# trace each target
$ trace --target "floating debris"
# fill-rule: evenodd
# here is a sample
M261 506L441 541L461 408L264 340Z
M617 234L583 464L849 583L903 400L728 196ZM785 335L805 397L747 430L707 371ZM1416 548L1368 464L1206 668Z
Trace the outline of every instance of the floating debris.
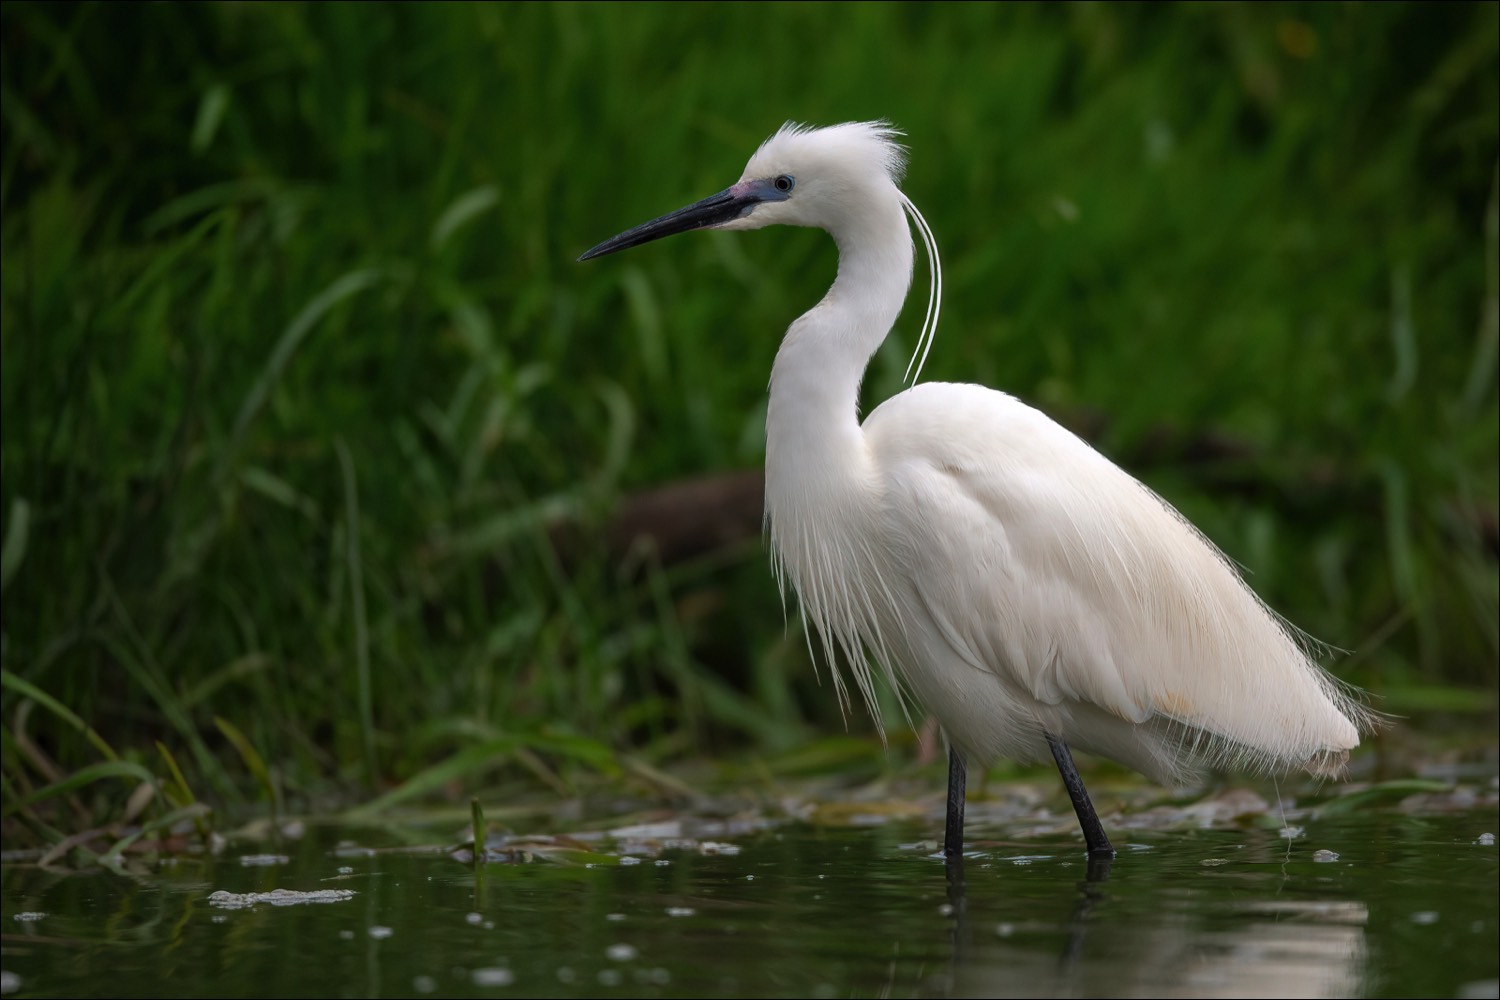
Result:
M501 836L489 838L483 845L480 860L485 863L522 864L544 861L591 866L595 864L615 864L615 855L602 853L581 839L567 835L532 835L528 836ZM451 857L466 865L475 863L473 844L466 844L448 852Z
M225 909L245 909L261 904L276 906L285 906L318 903L330 903L348 900L355 895L355 891L348 889L324 889L308 891L277 889L265 892L235 893L224 890L215 891L207 898L210 905Z
M739 854L741 850L740 846L736 844L710 841L703 841L698 846L699 853L706 856L720 855L731 856ZM1493 843L1493 835L1487 835L1492 837L1489 843Z
M1270 803L1258 793L1248 788L1230 788L1212 797L1189 803L1174 802L1129 810L1115 819L1114 824L1124 829L1162 830L1223 828L1240 826L1268 814L1271 809ZM1071 815L1058 820L1056 829L1070 831L1074 825Z
M1312 859L1314 862L1325 863L1338 861L1341 855L1331 850L1321 849L1312 854Z
M650 823L634 824L617 827L610 831L611 835L618 840L670 840L685 839L681 820L671 820Z
M510 969L503 967L486 967L472 970L471 979L474 985L496 987L512 985L515 978L514 973Z
M290 863L290 859L287 855L273 854L254 854L241 856L239 861L242 866L249 867L276 866Z

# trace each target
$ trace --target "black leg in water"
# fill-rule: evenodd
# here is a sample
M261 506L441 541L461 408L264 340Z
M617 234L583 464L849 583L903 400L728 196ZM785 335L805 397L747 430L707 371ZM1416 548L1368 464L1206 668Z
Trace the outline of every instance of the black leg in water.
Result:
M951 935L952 950L948 971L948 981L938 995L954 995L958 972L966 963L972 943L972 930L967 919L967 903L964 867L965 859L962 853L945 853L944 864L947 887L947 896L952 916Z
M1070 752L1063 740L1049 733L1045 735L1081 826L1090 857L1113 857L1115 853L1103 828L1075 766ZM950 825L952 806L950 797Z
M950 745L950 751L944 853L949 860L962 857L966 782L966 764L962 751L955 745Z

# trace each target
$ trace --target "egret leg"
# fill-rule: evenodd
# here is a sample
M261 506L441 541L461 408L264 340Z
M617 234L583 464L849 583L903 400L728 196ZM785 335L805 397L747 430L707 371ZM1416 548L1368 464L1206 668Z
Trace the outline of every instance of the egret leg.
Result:
M972 942L972 931L967 918L967 901L964 869L965 859L962 853L946 854L944 861L948 901L951 908L952 924L951 935L952 951L949 966L947 988L940 991L940 995L952 995L957 978L957 973L966 963Z
M950 745L950 751L944 853L950 859L962 857L966 782L966 763L962 751L955 745Z
M1044 733L1067 790L1084 835L1090 857L1113 857L1115 852L1098 817L1074 763L1069 749L1063 740L1050 733ZM951 803L950 799L950 823L951 819Z

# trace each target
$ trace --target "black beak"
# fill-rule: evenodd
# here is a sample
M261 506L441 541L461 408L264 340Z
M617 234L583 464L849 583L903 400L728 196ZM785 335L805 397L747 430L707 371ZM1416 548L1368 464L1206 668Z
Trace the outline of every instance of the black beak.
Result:
M742 217L747 214L764 199L754 183L742 183L654 220L635 227L601 243L579 256L578 260L583 261L641 245L665 237L688 231L715 227Z

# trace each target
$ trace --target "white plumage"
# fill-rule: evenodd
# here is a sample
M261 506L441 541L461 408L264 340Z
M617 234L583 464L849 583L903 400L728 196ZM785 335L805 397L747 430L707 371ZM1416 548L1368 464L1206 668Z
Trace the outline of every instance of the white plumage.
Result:
M940 720L950 741L982 759L1043 757L1050 745L1068 781L1067 744L1109 757L1169 784L1208 764L1335 773L1373 719L1348 690L1309 659L1307 643L1257 598L1222 554L1163 500L1071 433L1010 395L970 384L920 384L896 395L859 423L857 394L865 368L898 316L912 279L913 245L906 216L916 223L932 258L933 290L913 366L919 370L936 325L942 273L929 228L898 186L904 163L894 130L882 123L852 123L814 130L788 125L764 143L729 190L599 245L586 258L693 228L751 229L778 223L823 227L840 251L837 279L823 299L790 326L773 365L767 423L766 510L777 578L792 585L830 663L837 649L873 709L870 658ZM1074 771L1068 785L1088 835L1092 809ZM1101 828L1090 849L1109 850Z

